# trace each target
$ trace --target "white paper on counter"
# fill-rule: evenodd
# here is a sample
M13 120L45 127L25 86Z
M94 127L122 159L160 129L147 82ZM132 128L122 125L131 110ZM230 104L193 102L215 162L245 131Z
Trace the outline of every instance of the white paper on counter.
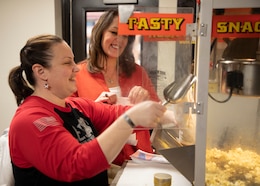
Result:
M153 153L149 153L141 150L139 148L137 151L130 156L133 162L136 163L169 163L169 161L161 155Z
M167 173L171 175L172 177L172 182L171 186L191 186L192 184L179 172L170 164L150 163L140 164L129 161L124 169L116 185L117 186L153 186L154 184L154 174L157 173Z

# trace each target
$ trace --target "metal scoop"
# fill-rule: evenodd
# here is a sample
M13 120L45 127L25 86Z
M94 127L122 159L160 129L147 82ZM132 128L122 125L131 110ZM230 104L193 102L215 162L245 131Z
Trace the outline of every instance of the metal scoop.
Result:
M165 100L162 104L162 105L166 105L170 103L173 104L175 104L181 102L185 96L189 89L193 84L196 80L196 76L192 74L189 74L188 76L184 78L179 80L180 81L175 81L170 84L165 88L163 92ZM167 126L159 125L160 127L154 129L151 135L151 141L154 142L156 134L158 130L159 129L163 129L170 128L170 126ZM180 147L184 145L180 144L177 139L173 136L172 137L172 138L175 142L176 145Z
M163 105L167 105L168 103L175 104L181 102L190 88L196 80L196 76L192 74L189 74L188 76L184 78L179 80L180 81L175 81L170 84L165 88L163 92L165 100L162 104Z

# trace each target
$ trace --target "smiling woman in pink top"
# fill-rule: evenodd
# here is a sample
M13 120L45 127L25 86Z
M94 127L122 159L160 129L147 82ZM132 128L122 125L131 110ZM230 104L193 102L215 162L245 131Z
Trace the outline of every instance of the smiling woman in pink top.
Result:
M78 63L79 71L76 76L77 91L72 96L86 97L96 101L111 104L119 103L120 105L122 99L129 104L135 104L147 100L160 101L157 95L154 87L147 73L143 67L135 63L135 59L132 51L135 38L135 36L126 36L118 35L118 10L111 10L104 13L93 27L89 47L89 57L85 60ZM153 152L150 140L150 130L137 130L132 133L136 135L136 143L127 143L119 155L114 162L115 164L120 165L126 160L130 158L129 156L139 149L149 152Z

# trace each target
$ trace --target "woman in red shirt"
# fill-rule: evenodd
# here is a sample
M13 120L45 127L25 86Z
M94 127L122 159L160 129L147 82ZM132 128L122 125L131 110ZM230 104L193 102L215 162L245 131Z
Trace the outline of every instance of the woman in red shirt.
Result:
M20 52L21 65L15 67L10 71L9 78L9 84L15 96L18 107L11 122L9 132L9 142L10 154L15 181L15 185L20 186L84 186L88 185L95 186L108 186L107 171L110 165L122 148L135 127L139 125L143 127L156 127L158 119L165 119L164 114L166 108L158 103L150 101L146 101L133 106L134 107L97 103L89 99L77 97L67 97L77 90L75 77L79 69L74 61L74 55L71 49L66 42L57 36L49 35L41 35L29 39Z

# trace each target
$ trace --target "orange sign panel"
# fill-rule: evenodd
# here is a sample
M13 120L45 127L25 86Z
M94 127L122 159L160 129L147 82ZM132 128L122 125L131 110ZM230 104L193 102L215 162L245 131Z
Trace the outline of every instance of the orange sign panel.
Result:
M244 38L253 38L260 37L260 16L255 14L256 15L219 15L213 16L212 29L212 37L223 38L231 37Z
M186 36L186 25L193 22L193 14L185 14L153 13L133 13L133 15L129 18L127 23L119 23L118 34L121 35L133 35L154 36Z

